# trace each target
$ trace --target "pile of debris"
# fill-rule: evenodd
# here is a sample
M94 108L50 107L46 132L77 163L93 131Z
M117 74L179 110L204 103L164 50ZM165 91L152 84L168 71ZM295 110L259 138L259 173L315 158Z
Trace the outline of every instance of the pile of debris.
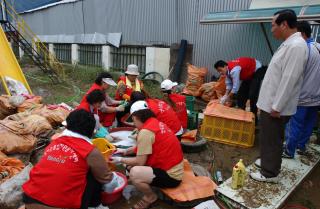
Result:
M39 96L32 96L28 95L12 96L2 95L0 98L0 209L15 209L20 206L22 199L21 185L29 178L29 172L32 167L30 156L50 142L50 138L54 134L56 130L66 118L70 112L70 108L66 104L58 105L48 105L42 104L42 98Z

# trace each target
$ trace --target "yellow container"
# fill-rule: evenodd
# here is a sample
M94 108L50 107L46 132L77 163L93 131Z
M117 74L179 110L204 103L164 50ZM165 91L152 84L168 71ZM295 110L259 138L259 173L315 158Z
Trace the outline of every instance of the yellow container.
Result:
M247 174L246 170L242 160L241 158L240 161L233 167L232 178L231 188L233 189L237 189L243 187Z
M202 123L200 132L202 137L221 143L243 147L247 148L253 146L255 137L254 132L255 134L255 128L254 115L252 114L253 119L252 122L241 121L237 120L218 117L205 115Z
M97 139L93 139L92 142L103 155L105 158L105 159L109 160L110 157L116 149L116 147L107 140L104 138L95 138Z

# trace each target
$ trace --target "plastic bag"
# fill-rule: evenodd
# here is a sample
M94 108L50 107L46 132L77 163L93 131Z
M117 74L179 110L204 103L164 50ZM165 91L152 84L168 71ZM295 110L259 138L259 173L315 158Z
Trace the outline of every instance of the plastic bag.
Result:
M68 110L64 107L57 105L47 105L45 106L31 110L29 111L33 114L39 115L46 118L48 121L52 126L56 126L60 125L63 121L65 121L70 112L69 110Z
M208 71L208 69L204 67L199 68L193 65L189 64L187 64L188 72L188 76L185 89L184 89L183 93L195 96L198 96L199 92L199 89L204 82L204 78L206 75Z
M27 165L22 171L8 180L1 184L0 185L0 208L11 209L17 209L21 204L22 206L22 196L23 192L22 190L22 186L29 178L29 173L32 167L32 164Z
M15 107L17 107L21 105L26 99L25 97L21 95L16 95L18 96L11 96L9 99L10 106L11 105Z

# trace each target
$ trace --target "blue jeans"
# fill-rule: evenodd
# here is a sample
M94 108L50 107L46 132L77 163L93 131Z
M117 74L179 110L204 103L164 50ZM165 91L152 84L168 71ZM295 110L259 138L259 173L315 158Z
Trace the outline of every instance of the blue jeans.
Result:
M317 117L317 113L320 107L316 106L311 107L303 106L299 106L298 105L296 114L292 116L286 126L285 134L286 144L286 153L291 156L294 157L295 151L297 148L301 150L306 150L305 146L309 139L311 135L316 122Z

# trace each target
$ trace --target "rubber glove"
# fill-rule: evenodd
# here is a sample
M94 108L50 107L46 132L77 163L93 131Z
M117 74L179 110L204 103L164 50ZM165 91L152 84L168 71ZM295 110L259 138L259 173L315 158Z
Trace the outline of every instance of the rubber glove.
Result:
M120 105L116 107L116 112L123 112L125 110L125 106L124 105Z
M224 95L220 100L220 104L225 104L226 103L228 99L228 95Z

